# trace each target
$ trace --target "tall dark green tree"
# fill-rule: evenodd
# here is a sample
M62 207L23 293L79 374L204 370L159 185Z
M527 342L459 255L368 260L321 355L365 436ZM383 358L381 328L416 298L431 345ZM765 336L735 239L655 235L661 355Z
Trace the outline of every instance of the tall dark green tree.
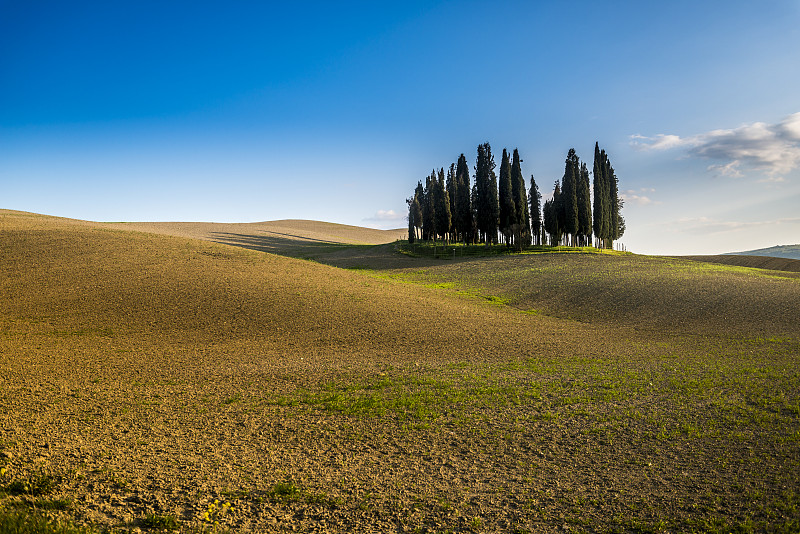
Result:
M607 171L607 159L604 151L599 150L599 144L596 142L594 154L593 177L593 191L594 197L593 204L593 228L598 247L604 247L603 240L609 227L609 204L607 179L606 175Z
M422 210L420 202L420 195L423 191L421 182L418 182L418 185L413 196L407 200L409 211L408 217L409 225L409 242L413 243L419 238L417 230L422 227Z
M471 193L471 207L472 229L471 235L472 237L472 243L478 243L480 240L480 232L478 224L478 216L477 211L478 201L477 184L473 182Z
M441 168L438 174L438 178L436 188L436 211L435 215L436 219L435 227L437 232L442 236L443 241L447 241L451 228L451 213L449 197L446 187L444 168Z
M543 224L542 226L541 205L541 195L533 175L531 175L531 182L529 198L530 207L531 226L534 246L544 244L541 238Z
M594 222L593 226L598 247L613 248L613 242L621 237L625 229L625 223L621 213L623 202L618 193L618 179L605 151L600 149L597 143L595 147L594 184Z
M407 220L408 218L408 243L413 244L416 240L416 223L414 217L414 213L412 203L417 200L414 197L407 199L407 202L409 210Z
M423 240L436 240L436 191L438 184L435 168L426 179L426 184L424 192L424 200L422 205L423 221Z
M530 233L530 218L525 183L521 168L521 161L518 150L515 148L513 152L511 168L511 173L512 195L516 211L515 217L514 236L515 244L519 249L530 244L531 240Z
M578 232L578 212L577 191L579 172L579 160L573 147L571 148L565 161L565 168L564 175L562 179L561 200L563 207L563 232L571 236L572 240L571 244L575 245L575 237Z
M456 230L461 240L466 243L472 240L472 225L473 227L471 192L469 169L463 152L459 158L456 167L456 182L457 186L456 201L454 216Z
M563 236L563 204L560 184L556 181L554 187L553 198L545 202L544 210L544 227L549 236L551 246L556 246L560 244Z
M502 154L499 178L499 222L500 232L502 233L507 244L511 244L512 229L516 222L516 209L514 201L511 180L511 169L508 151L504 148Z
M494 170L496 165L488 142L478 146L475 170L476 200L475 209L477 227L482 236L483 240L487 245L496 241L499 213L499 204L497 188L497 178Z
M495 165L493 156L490 147L487 142L487 152L491 171L489 174L489 203L490 209L489 226L487 230L487 235L490 235L490 243L496 243L498 239L499 209L499 202L497 177L494 171Z
M581 166L577 191L578 213L578 224L579 246L591 246L592 230L592 214L589 172L586 163L582 161Z
M456 232L456 217L457 189L458 187L455 175L455 163L452 163L447 171L447 176L445 181L445 185L448 197L451 216L450 231L450 239L453 240Z
M543 238L545 234L549 238L554 228L553 209L553 204L552 199L544 201L543 210ZM542 239L544 244L548 244L546 240Z
M554 215L556 220L556 245L560 245L563 239L565 223L565 206L562 189L558 181L556 180L554 185L553 206Z
M611 210L610 219L609 238L608 248L613 248L613 242L619 239L623 234L625 230L625 222L621 212L624 202L619 196L618 189L618 179L613 169L609 164L610 173L609 186L609 194Z

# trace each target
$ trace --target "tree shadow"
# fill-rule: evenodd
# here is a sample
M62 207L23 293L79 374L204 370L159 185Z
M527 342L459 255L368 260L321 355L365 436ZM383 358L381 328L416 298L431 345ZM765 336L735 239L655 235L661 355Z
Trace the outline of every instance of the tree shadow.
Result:
M362 245L342 243L328 240L310 238L291 234L272 232L257 235L222 232L214 232L210 234L213 242L294 258L315 259L317 256L350 249L354 250L369 249L373 245Z

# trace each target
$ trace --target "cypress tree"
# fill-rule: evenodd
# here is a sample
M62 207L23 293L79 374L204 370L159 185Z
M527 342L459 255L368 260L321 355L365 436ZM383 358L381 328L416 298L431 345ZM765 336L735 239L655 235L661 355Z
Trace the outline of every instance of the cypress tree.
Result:
M601 242L604 228L603 221L605 217L606 207L605 197L606 193L605 181L604 177L605 169L604 153L601 153L598 143L596 142L594 154L593 177L593 192L594 196L593 217L593 228L595 236L598 242L598 247L602 246Z
M475 182L473 194L473 204L475 211L475 217L478 231L483 235L479 239L485 239L488 215L488 166L486 154L486 144L478 144L475 168Z
M618 179L605 151L600 149L597 142L595 148L594 181L594 222L593 227L598 247L613 248L613 242L621 237L625 229L625 223L620 212L624 202L619 198L618 189Z
M527 196L524 179L521 170L521 161L518 150L515 148L513 152L511 170L512 195L516 211L516 221L515 238L517 246L521 249L525 245L529 245L531 241L530 236L530 218L529 214Z
M560 245L563 237L565 221L565 211L562 191L559 183L556 179L554 186L553 204L552 208L554 221L554 231L551 235L551 239L555 237L555 242L554 246Z
M462 153L458 160L456 168L457 199L454 214L457 224L457 231L461 234L461 238L466 244L470 239L473 224L472 217L472 209L471 192L469 170L464 154Z
M414 244L416 237L416 223L414 217L414 210L412 205L416 200L416 198L408 198L407 201L409 211L407 219L408 219L408 240L409 244Z
M447 172L447 176L445 184L449 202L449 207L451 216L450 229L450 239L452 240L454 235L457 234L457 216L456 218L457 210L457 191L458 185L456 181L455 170L455 164L452 162Z
M580 176L578 184L578 233L581 238L581 246L590 246L592 233L592 219L590 189L589 176L589 172L586 163L582 161L580 169Z
M415 229L422 227L422 220L423 218L421 205L420 198L423 193L422 185L418 181L418 186L416 190L410 206L410 217L414 217L413 218ZM419 236L415 234L415 241Z
M428 240L436 240L436 191L438 184L435 170L433 170L430 176L426 178L426 185L424 193L424 202L422 207L423 215L423 239Z
M578 232L578 215L577 186L579 170L579 161L574 148L570 148L565 163L565 171L562 179L561 200L563 207L563 224L562 229L564 233L572 236L572 244L575 244L575 237Z
M504 147L501 162L499 180L499 220L500 230L504 237L507 244L511 244L512 227L516 222L516 209L512 195L511 172L511 168L508 153Z
M442 237L443 241L447 241L451 226L451 213L449 195L446 189L444 168L441 168L438 174L438 178L436 188L436 202L435 215L436 219L435 226L436 230Z
M494 171L495 165L490 146L488 142L478 146L475 170L476 191L475 206L475 212L478 231L482 233L482 237L487 245L496 241L499 212L499 204L497 190L497 179Z
M472 229L471 233L472 243L476 243L480 241L480 231L478 225L478 218L477 209L478 203L477 184L473 184L471 192L471 209Z
M610 172L609 187L609 195L611 210L609 236L609 248L613 248L613 242L621 237L625 230L625 221L621 214L621 209L624 204L623 199L619 198L618 191L618 179L612 167L609 165Z
M614 209L612 205L612 183L614 175L614 170L611 165L605 150L601 149L601 159L603 162L603 196L604 210L601 231L601 237L603 241L602 247L609 248L613 245L609 242L613 237Z
M486 142L489 167L489 197L488 201L489 209L489 213L487 233L490 238L490 243L496 243L498 235L499 209L498 186L497 177L494 171L496 166L491 151L491 147Z
M541 237L543 225L542 226L541 207L541 195L533 175L531 175L531 182L529 198L530 204L530 211L533 242L534 245L539 245L543 244Z

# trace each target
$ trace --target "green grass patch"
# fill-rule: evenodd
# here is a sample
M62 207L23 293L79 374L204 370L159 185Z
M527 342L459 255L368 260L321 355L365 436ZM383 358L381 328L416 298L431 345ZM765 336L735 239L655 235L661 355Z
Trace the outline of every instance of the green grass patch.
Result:
M322 383L317 389L299 389L290 395L269 399L269 403L287 406L307 405L328 412L361 417L380 417L391 415L403 421L432 421L448 413L473 411L488 408L498 409L537 401L540 397L538 384L528 381L509 382L508 377L492 374L462 374L455 369L446 377L416 374L402 372L391 376L378 376L371 380L342 381Z
M519 254L597 254L624 255L630 253L606 249L599 249L592 247L574 247L541 245L524 247L523 251L517 251L513 247L503 244L473 244L432 242L420 241L410 244L406 241L399 241L396 248L401 253L415 257L422 257L440 259L455 259L463 257L484 257Z
M94 534L98 532L88 527L78 526L69 521L57 520L51 520L37 512L23 509L4 509L0 508L0 532L11 534Z
M142 520L142 524L145 528L170 531L178 530L180 527L180 522L174 515L166 514L168 515L149 514Z
M28 474L25 476L14 479L5 486L5 491L10 494L17 495L42 496L53 492L58 487L59 479L45 472L39 471Z

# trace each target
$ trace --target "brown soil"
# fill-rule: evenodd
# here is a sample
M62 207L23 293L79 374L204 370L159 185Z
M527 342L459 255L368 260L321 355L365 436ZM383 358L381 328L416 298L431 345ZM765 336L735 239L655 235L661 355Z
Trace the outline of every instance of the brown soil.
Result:
M51 513L114 529L148 529L147 515L175 516L185 530L210 528L214 520L236 532L457 531L684 531L752 527L758 530L793 529L800 523L800 337L796 330L711 337L638 328L634 321L575 320L527 313L478 293L406 283L414 261L422 272L433 263L395 255L397 271L349 270L262 252L195 239L222 229L196 227L180 236L118 230L118 226L0 211L0 464L6 471L0 481L0 501L6 506L43 506L48 499L74 499L65 511ZM354 267L392 258L390 248L369 249L328 243L314 251L338 258L361 255ZM37 473L52 478L55 487L45 496L10 490ZM770 282L793 291L797 280L777 277ZM487 260L486 273L506 272ZM311 229L283 227L290 236Z

